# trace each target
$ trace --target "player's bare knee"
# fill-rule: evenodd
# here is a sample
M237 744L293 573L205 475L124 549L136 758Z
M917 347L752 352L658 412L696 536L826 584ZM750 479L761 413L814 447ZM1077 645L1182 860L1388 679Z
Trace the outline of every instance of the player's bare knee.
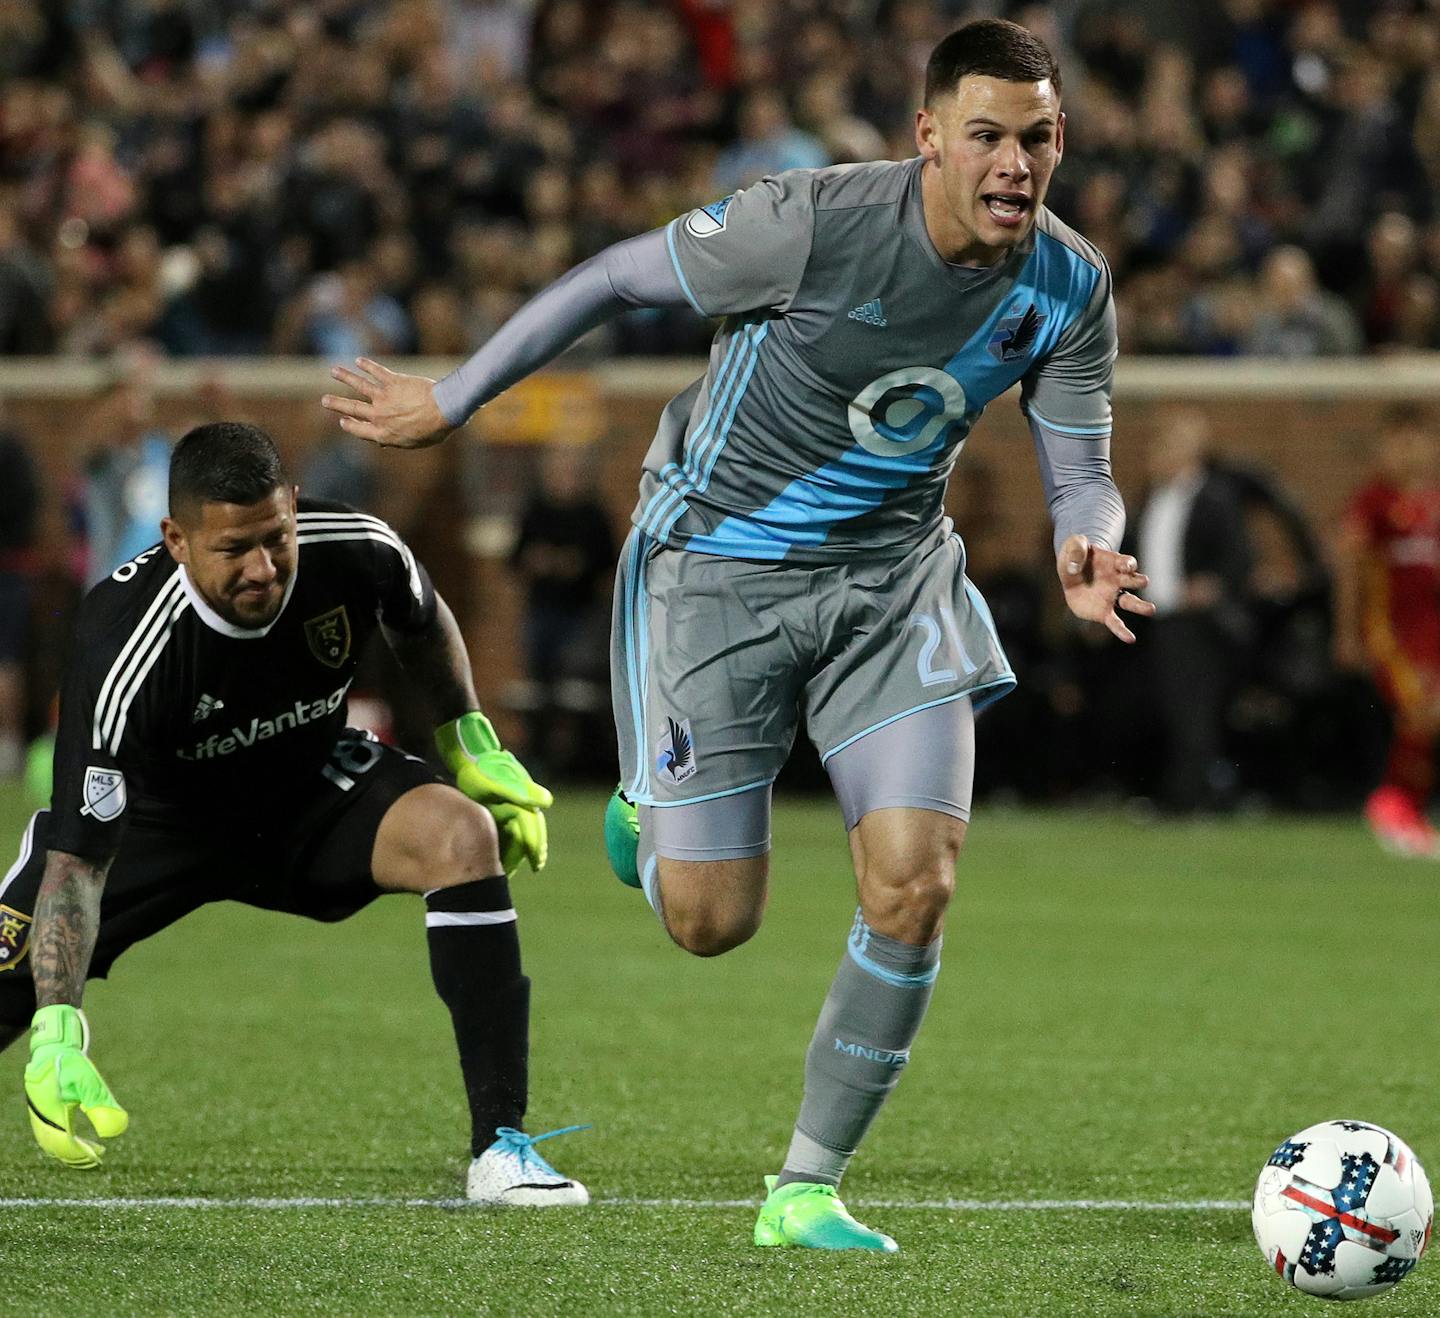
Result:
M498 874L501 870L497 827L493 816L481 806L461 798L434 820L434 833L426 839L426 860L429 888L448 887Z
M694 955L707 958L721 955L748 941L760 927L760 912L739 911L719 912L708 910L676 912L666 908L665 925L673 941L680 947Z
M957 819L928 830L925 836L904 847L886 848L868 856L861 885L861 903L867 923L878 932L916 946L931 942L942 930L944 915L954 895L956 866L965 833L965 824Z
M936 865L894 876L890 882L873 873L862 894L862 906L866 921L872 929L904 942L920 945L931 941L940 931L945 913L954 893L954 862Z
M658 858L661 918L669 934L679 946L697 956L711 957L720 955L744 943L756 933L762 921L768 889L768 854L751 857L700 862L681 861L662 856Z

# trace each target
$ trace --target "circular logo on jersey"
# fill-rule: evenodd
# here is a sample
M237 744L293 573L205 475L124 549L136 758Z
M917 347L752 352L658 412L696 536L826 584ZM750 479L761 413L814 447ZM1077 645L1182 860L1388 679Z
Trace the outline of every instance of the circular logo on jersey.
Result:
M964 390L954 377L936 367L916 366L897 369L873 381L852 400L847 410L850 429L860 447L880 457L900 457L928 448L951 424L964 420L967 405Z

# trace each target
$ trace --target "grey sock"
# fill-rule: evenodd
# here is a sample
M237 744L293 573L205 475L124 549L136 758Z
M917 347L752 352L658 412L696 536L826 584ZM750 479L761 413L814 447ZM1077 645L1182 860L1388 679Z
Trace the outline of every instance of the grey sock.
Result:
M926 1011L939 968L941 939L923 947L906 944L872 931L858 910L846 953L833 980L807 1054L802 1105L779 1184L802 1181L837 1185L866 1130L897 1082Z

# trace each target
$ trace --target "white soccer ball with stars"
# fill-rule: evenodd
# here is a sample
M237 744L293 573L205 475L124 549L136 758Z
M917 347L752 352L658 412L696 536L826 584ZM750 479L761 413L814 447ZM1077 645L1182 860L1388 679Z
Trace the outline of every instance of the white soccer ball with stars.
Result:
M1368 1298L1394 1287L1414 1269L1429 1243L1433 1220L1433 1197L1425 1172L1408 1146L1390 1131L1363 1121L1333 1120L1307 1127L1281 1144L1261 1171L1254 1198L1251 1224L1266 1262L1286 1281L1307 1294L1341 1300Z

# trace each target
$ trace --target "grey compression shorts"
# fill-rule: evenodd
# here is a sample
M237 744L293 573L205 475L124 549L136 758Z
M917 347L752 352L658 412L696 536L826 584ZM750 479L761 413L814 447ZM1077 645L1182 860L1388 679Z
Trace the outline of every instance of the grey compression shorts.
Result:
M884 726L841 749L825 763L848 831L872 810L895 807L928 809L969 821L974 762L974 715L969 699L962 699L924 708ZM688 861L737 859L763 855L770 850L771 789L769 785L730 795L666 807L638 806L641 830L639 862L643 885L649 891L655 877L655 856Z
M1013 688L1014 680L984 601L963 573L963 547L947 525L900 559L819 566L735 560L665 548L636 530L627 541L617 577L612 647L612 687L624 788L638 804L662 855L693 860L759 853L768 847L769 788L792 748L800 712L837 788L849 827L877 803L918 805L967 816L972 759L969 712ZM837 755L892 727L873 743L885 755L846 755L845 762L866 764L863 783L837 775ZM961 707L925 719L910 716L954 704ZM703 813L691 806L745 797ZM661 818L671 811L686 826L671 829Z

